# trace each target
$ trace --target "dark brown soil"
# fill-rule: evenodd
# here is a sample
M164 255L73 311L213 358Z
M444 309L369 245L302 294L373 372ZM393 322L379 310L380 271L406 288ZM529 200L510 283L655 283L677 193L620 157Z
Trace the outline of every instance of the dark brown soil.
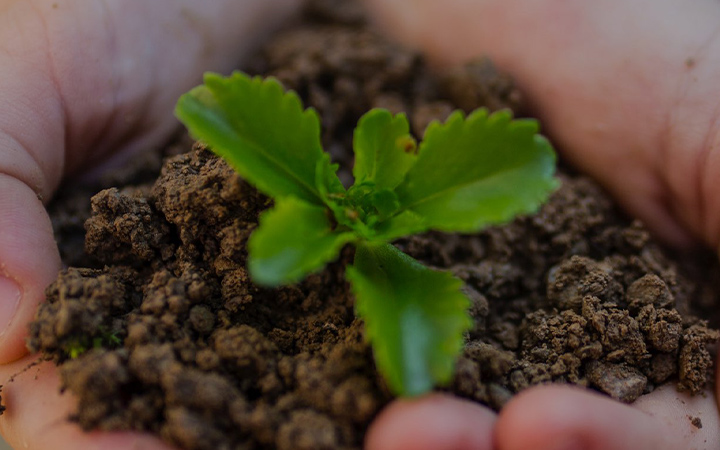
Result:
M224 163L198 144L192 148L184 141L146 158L134 185L104 190L92 198L91 206L80 191L67 191L52 210L64 259L71 266L57 278L31 327L30 348L59 363L63 386L79 398L79 409L72 419L86 429L150 431L185 449L360 449L367 425L391 398L375 368L342 273L351 254L296 286L271 291L253 286L247 275L245 244L268 200L244 182ZM689 392L700 393L708 379L711 362L708 347L719 334L693 315L694 306L708 307L718 291L708 283L707 261L681 262L667 256L639 223L627 220L593 182L582 177L563 175L563 186L537 215L471 236L431 233L397 242L398 247L432 266L450 269L465 281L475 320L450 390L499 410L516 392L540 383L571 383L596 389L626 403L668 381ZM408 112L418 136L431 119L444 118L453 108L508 107L520 112L521 97L510 81L484 60L451 72L433 73L418 55L390 44L371 31L354 5L318 0L309 7L304 23L277 36L254 62L254 71L274 75L318 110L323 120L325 144L349 178L351 131L359 116L375 105ZM78 249L81 223L87 218L86 254ZM165 155L171 155L155 182L151 174ZM116 181L127 182L133 176L123 173ZM699 266L706 271L679 270Z

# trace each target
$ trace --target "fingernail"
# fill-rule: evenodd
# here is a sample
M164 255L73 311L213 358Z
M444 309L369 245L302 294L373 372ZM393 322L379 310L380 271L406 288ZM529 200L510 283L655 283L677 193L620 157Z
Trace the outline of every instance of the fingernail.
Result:
M0 336L2 336L7 330L18 308L21 297L21 290L18 284L14 281L6 277L0 276Z

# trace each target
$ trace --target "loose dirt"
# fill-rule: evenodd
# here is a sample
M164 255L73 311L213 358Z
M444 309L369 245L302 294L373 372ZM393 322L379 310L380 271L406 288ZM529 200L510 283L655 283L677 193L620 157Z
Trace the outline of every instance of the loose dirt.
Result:
M146 156L136 166L103 181L120 187L103 190L91 198L84 190L65 190L53 208L53 218L63 257L69 266L49 289L30 331L29 348L59 363L63 386L79 399L79 410L71 417L85 429L149 431L184 449L358 449L372 417L392 399L376 371L342 273L352 255L346 250L340 260L297 285L269 291L251 284L246 268L246 243L268 201L201 145L180 137L175 145ZM627 219L592 181L564 170L561 187L537 215L473 235L425 234L396 242L401 249L432 266L450 270L465 281L475 321L449 391L499 410L516 392L541 383L570 383L594 389L628 403L662 383L675 383L679 389L697 393L706 385L712 365L708 347L719 335L695 315L713 305L718 289L709 282L716 273L707 260L680 260L667 255L638 222ZM323 141L350 180L352 130L359 116L374 106L407 112L418 137L431 120L445 118L453 109L510 108L523 115L522 97L510 80L484 59L451 71L433 72L419 55L387 42L369 27L353 3L312 1L301 23L281 33L262 50L251 66L252 72L274 75L318 110L323 122Z

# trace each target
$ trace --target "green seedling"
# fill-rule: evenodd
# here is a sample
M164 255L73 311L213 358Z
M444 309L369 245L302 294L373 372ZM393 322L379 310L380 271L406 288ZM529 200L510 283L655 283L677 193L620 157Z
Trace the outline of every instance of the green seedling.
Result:
M68 358L75 359L90 349L109 348L114 348L119 347L122 343L122 341L115 332L107 331L104 327L100 327L100 335L93 338L86 336L71 339L65 344L64 351Z
M354 134L354 185L346 189L336 174L338 168L321 148L319 115L312 109L304 109L296 93L285 92L278 81L235 73L228 78L207 73L203 84L180 98L175 113L195 137L207 143L213 151L227 160L247 181L275 200L274 208L262 213L248 244L248 264L252 279L260 285L276 286L294 283L336 259L345 244L355 245L355 260L346 273L356 299L356 313L363 319L377 366L393 392L400 395L419 395L452 378L454 362L463 346L463 335L472 322L467 312L469 301L460 291L462 282L449 273L430 269L398 250L390 243L398 238L430 230L465 233L478 231L485 226L507 222L517 215L534 212L556 187L554 151L546 139L537 134L539 125L533 120L513 120L510 112L489 113L483 108L467 116L455 111L444 123L432 122L419 146L411 135L405 115L374 108L360 119Z

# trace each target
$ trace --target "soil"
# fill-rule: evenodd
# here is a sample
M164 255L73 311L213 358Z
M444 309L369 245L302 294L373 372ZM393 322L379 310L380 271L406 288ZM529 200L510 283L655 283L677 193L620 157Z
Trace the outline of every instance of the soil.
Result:
M51 286L31 328L28 347L59 364L63 387L79 398L79 408L72 418L85 429L150 431L183 449L360 449L368 423L392 398L376 370L343 275L352 252L346 250L340 260L297 285L269 291L251 284L246 268L246 241L269 202L199 143L180 137L177 143L135 162L140 171L128 169L102 181L123 187L104 189L88 201L87 187L66 190L53 206L52 215L63 257L68 266ZM425 234L396 242L400 248L429 265L450 270L465 281L475 321L449 391L499 410L516 392L541 383L572 383L594 389L628 403L662 383L673 382L680 389L699 394L708 382L712 362L708 348L719 336L702 318L717 296L717 269L710 259L681 260L665 252L639 223L626 218L591 180L563 171L562 186L538 214L473 235ZM352 130L360 115L376 106L407 112L417 136L432 119L443 119L452 109L510 108L522 115L522 97L511 81L484 59L450 71L432 71L419 55L385 41L368 26L354 2L311 1L301 22L277 35L254 60L251 72L274 75L319 111L323 121L325 146L342 165L342 179L350 180Z

